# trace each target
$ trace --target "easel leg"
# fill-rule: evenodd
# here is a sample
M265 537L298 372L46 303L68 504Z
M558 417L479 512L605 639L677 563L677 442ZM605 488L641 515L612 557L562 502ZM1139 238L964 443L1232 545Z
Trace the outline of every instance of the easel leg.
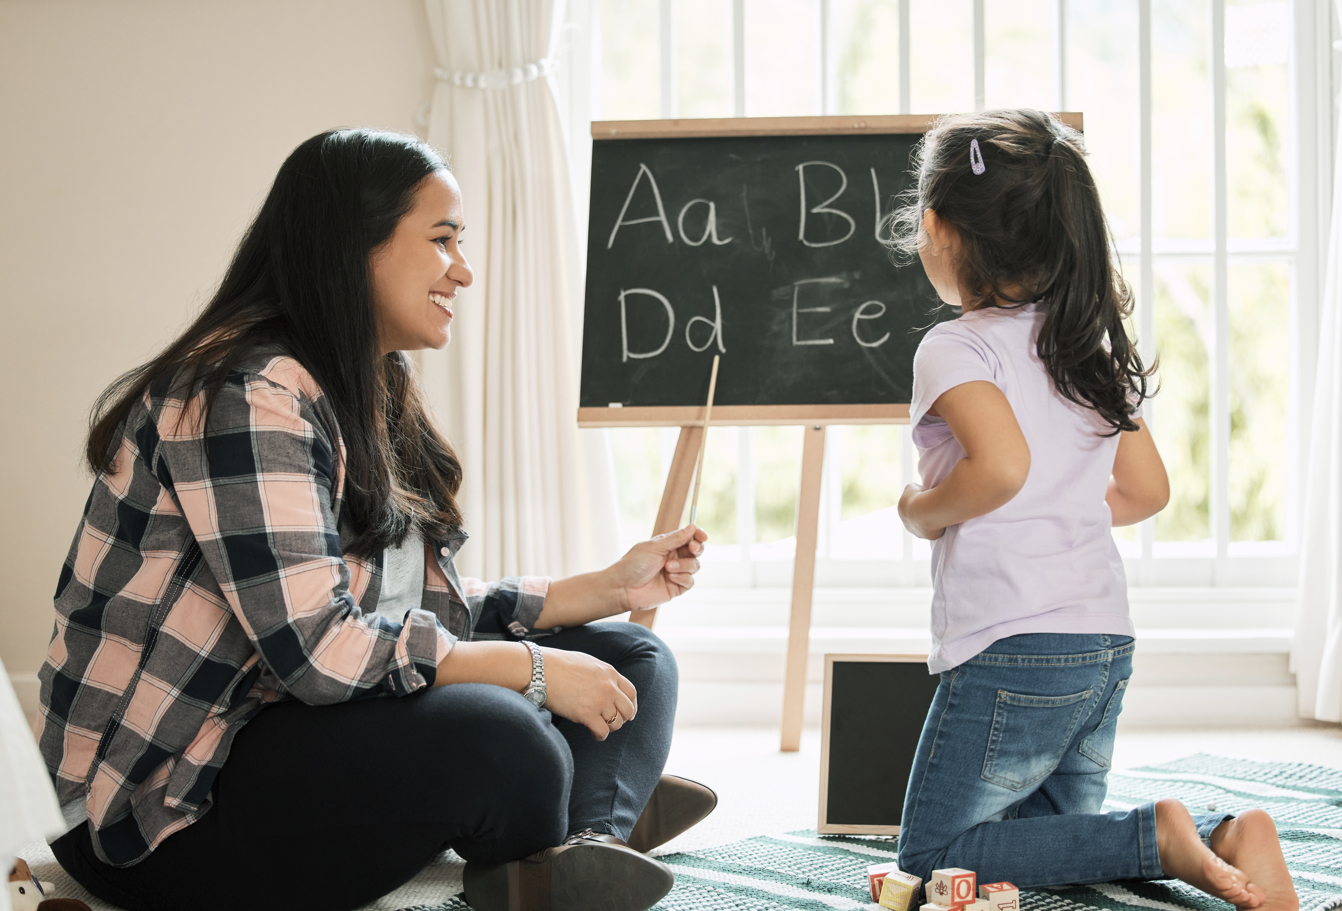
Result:
M678 439L652 534L655 536L676 530L679 526L687 503L704 428L700 426L682 426ZM631 611L630 620L651 629L655 620L657 609Z
M825 426L808 426L805 432L797 517L796 545L781 731L781 752L799 751L802 729L816 552L825 437Z

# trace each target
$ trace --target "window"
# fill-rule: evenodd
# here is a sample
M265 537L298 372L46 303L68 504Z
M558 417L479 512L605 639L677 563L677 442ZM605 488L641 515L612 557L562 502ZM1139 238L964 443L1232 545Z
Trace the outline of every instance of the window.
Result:
M593 45L593 119L939 112L1014 105L1084 112L1087 144L1126 279L1138 300L1131 328L1146 359L1159 355L1162 391L1145 411L1171 474L1173 500L1158 518L1115 533L1135 585L1295 585L1296 521L1303 470L1301 429L1313 364L1322 204L1329 137L1317 135L1318 67L1326 67L1332 10L1323 0L863 0L591 0L601 37ZM916 467L907 427L832 427L827 444L817 575L820 585L927 585L929 547L903 532L893 506ZM710 435L699 515L718 545L702 580L731 585L787 585L801 448L799 427L714 428ZM677 430L611 430L625 538L638 540L652 525Z

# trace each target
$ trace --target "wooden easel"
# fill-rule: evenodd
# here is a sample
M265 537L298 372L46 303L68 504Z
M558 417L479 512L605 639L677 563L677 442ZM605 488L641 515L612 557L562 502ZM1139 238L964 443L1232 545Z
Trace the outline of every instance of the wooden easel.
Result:
M797 514L796 543L780 741L781 752L799 751L804 710L805 690L826 430L828 424L873 424L908 423L908 405L851 405L847 406L720 406L714 409L713 426L805 425ZM678 422L681 428L653 530L654 536L678 529L685 513L703 432L703 407L664 408L579 409L580 426L673 426ZM632 612L630 620L652 629L657 608Z

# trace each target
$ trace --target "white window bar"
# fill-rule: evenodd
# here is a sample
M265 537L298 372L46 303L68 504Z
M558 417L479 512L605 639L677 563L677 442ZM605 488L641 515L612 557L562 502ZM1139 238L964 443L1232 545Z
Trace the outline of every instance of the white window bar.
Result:
M736 493L736 526L740 560L748 564L751 560L751 550L756 538L754 448L754 427L740 427L736 429L738 434L738 457Z
M745 0L733 0L733 117L746 117L745 88L745 68L746 64L745 41Z
M899 0L899 84L900 88L899 109L900 114L912 114L911 95L911 0Z
M1053 0L1054 6L1053 24L1054 28L1054 79L1056 95L1056 110L1060 112L1068 111L1067 86L1067 40L1066 17L1067 0Z
M1155 343L1154 317L1155 289L1153 247L1152 60L1152 29L1151 0L1139 0L1139 160L1140 227L1139 284L1137 305L1139 350L1146 365L1154 361ZM1150 567L1154 549L1155 521L1153 517L1139 524L1138 531L1140 550L1135 581L1139 584L1149 583ZM1157 421L1157 403L1152 399L1142 409L1149 428Z
M660 118L669 119L676 117L676 77L675 56L676 46L674 20L674 0L659 0L660 101Z
M832 65L830 22L830 0L820 0L818 10L819 26L817 30L819 43L817 58L820 107L819 114L826 115L835 114L837 81Z
M1208 352L1211 359L1211 378L1210 436L1212 447L1210 520L1216 548L1215 582L1226 582L1230 528L1229 489L1229 443L1230 421L1229 336L1227 234L1227 170L1225 137L1226 123L1225 0L1211 0L1211 67L1213 140L1212 145L1212 205L1214 240L1212 295L1214 351Z
M973 0L973 43L974 65L974 110L981 111L985 109L986 103L986 41L985 0Z

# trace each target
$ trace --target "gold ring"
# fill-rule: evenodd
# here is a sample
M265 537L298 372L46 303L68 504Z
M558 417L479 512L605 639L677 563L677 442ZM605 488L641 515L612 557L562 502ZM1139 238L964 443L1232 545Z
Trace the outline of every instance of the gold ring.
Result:
M609 719L607 719L603 716L603 720L608 726L613 725L615 721L618 716L617 712L616 715Z

